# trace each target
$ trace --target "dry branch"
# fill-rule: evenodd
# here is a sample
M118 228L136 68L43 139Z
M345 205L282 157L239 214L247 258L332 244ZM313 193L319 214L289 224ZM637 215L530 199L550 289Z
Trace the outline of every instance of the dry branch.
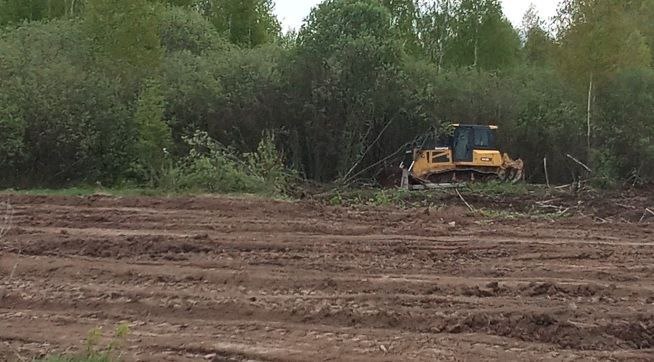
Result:
M468 208L470 211L474 212L476 211L464 198L461 193L460 193L458 188L455 189L458 196Z
M591 173L592 173L592 171L587 165L583 163L573 156L569 154L566 154L566 157L570 158L572 160L576 163L581 166L587 171Z
M645 211L642 216L639 222L640 223L642 223L645 219L647 217L648 213L654 216L654 211L648 208L645 208Z
M375 139L366 149L359 159L349 170L343 178L347 180L348 178L365 158L368 153L377 143L394 120L394 118L391 118L387 123L382 130Z

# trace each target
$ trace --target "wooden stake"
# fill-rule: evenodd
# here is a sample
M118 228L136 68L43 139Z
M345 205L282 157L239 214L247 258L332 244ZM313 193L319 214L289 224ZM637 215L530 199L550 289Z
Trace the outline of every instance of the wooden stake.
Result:
M544 166L544 170L545 174L546 182L548 188L551 188L549 176L548 171L547 162L547 158L545 157L543 161Z
M591 71L590 77L588 93L587 116L587 143L588 159L592 158L591 157L591 142L592 130L591 123L592 103L593 81L593 74Z

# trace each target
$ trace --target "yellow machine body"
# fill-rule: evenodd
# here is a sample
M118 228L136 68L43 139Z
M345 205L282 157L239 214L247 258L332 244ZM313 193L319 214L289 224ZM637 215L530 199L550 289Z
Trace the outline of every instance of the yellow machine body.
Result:
M429 175L459 170L464 171L466 170L478 172L482 174L496 174L501 170L503 163L503 159L500 151L494 150L473 150L473 161L469 162L453 162L452 150L448 148L439 148L431 150L416 150L415 161L412 168L413 176L420 179L427 179Z
M455 131L447 147L437 147L413 148L410 165L405 161L401 167L406 171L409 178L408 183L415 185L467 181L499 179L504 181L515 182L522 180L524 176L523 172L524 166L522 160L512 160L508 154L501 153L495 146L495 136L496 126L463 125L454 125Z

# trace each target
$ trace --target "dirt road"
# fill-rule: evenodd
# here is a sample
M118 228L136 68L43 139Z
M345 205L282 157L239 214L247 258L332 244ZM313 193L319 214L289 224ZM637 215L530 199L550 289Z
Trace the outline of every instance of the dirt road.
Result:
M4 196L15 207L14 227L0 242L0 360L25 360L45 354L78 351L91 328L100 327L108 337L119 323L129 323L130 331L123 355L128 360L302 361L435 360L654 360L654 223L597 223L589 219L495 221L466 216L464 209L451 207L440 210L379 208L359 209L330 207L314 203L225 198L137 198Z

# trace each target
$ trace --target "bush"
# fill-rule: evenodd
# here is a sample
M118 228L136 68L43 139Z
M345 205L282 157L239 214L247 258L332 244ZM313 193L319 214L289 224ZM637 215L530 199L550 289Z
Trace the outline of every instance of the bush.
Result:
M183 191L227 193L246 193L272 195L281 195L285 193L292 175L283 166L282 159L275 146L273 136L264 137L260 143L256 153L245 155L244 160L238 157L235 151L226 147L212 139L204 132L198 131L191 137L183 137L190 150L187 156L167 169L159 181L159 187L165 190L178 192Z

